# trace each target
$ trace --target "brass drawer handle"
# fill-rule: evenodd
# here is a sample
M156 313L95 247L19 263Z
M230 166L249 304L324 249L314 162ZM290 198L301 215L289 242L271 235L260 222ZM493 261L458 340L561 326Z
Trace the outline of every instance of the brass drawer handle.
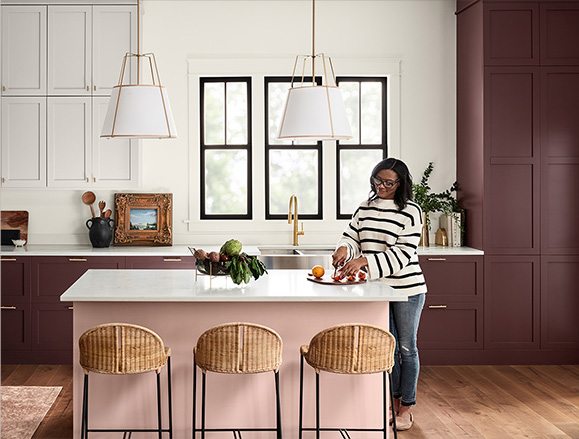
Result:
M15 261L18 259L14 258L4 258L0 259L0 261Z
M0 309L3 310L15 310L17 309L16 306L1 306Z
M428 258L428 261L446 261L446 258Z
M85 258L69 258L68 260L71 262L85 262L88 260Z
M164 262L180 262L183 260L180 258L163 258Z
M67 306L68 310L73 310L74 309L73 306L68 306L68 308Z
M447 307L447 305L429 305L428 308L431 309L446 309Z

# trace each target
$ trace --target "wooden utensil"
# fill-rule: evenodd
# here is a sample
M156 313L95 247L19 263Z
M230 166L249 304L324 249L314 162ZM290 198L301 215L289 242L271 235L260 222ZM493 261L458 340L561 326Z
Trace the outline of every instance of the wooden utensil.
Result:
M107 203L103 200L100 200L98 204L100 212L100 216L103 217L104 217L104 212L106 204Z
M82 201L84 204L89 206L91 213L93 219L95 216L93 205L96 199L96 195L91 191L87 191L82 194Z
M111 217L112 213L111 209L106 209L108 210L104 211L103 215L105 219L109 219Z

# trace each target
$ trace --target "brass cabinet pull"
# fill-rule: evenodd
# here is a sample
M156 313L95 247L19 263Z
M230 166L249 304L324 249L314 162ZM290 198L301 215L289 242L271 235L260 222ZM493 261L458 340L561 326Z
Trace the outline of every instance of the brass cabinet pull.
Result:
M446 261L446 258L428 258L428 261Z
M93 85L93 90L96 91L97 90L97 86L95 85Z
M1 258L0 261L15 261L18 259L14 258Z
M429 305L428 308L431 309L446 309L447 307L447 305Z
M3 310L15 310L17 309L16 306L1 306L0 309Z
M183 260L180 258L163 258L164 262L180 262Z
M68 310L73 310L74 309L73 306L68 306L68 308L67 306Z
M68 260L71 262L85 262L88 260L85 258L69 258Z
M5 177L2 177L1 181L3 182L1 183L5 183L6 182Z
M6 92L4 91L6 91L6 87L4 86L2 86L2 91Z

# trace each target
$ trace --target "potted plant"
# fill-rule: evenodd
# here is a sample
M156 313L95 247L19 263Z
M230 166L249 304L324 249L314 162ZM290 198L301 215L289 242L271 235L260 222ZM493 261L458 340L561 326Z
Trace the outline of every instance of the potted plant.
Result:
M430 224L429 213L439 211L441 210L441 199L436 194L432 193L428 181L433 171L433 162L429 162L428 166L423 173L420 183L413 184L412 190L413 194L413 199L422 209L422 225L421 237L419 245L425 246L429 246L429 238Z
M440 204L440 209L444 215L441 218L441 224L444 224L449 240L450 245L457 247L462 245L462 236L464 229L464 216L465 212L463 208L461 207L456 195L460 189L458 183L459 182L454 182L450 188L440 193L435 194L439 200Z

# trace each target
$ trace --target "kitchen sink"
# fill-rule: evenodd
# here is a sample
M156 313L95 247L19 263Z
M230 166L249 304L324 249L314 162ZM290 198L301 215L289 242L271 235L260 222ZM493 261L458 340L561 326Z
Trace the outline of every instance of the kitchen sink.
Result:
M268 269L310 269L315 265L320 265L327 267L331 267L331 255L333 252L333 248L326 247L312 248L314 247L303 248L273 247L259 247L260 253L260 259Z

